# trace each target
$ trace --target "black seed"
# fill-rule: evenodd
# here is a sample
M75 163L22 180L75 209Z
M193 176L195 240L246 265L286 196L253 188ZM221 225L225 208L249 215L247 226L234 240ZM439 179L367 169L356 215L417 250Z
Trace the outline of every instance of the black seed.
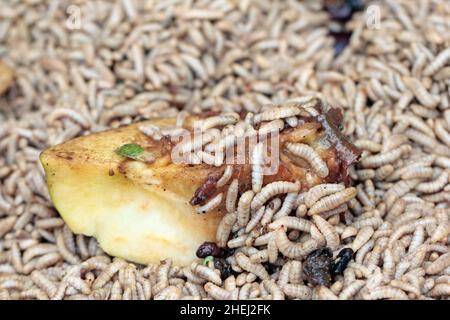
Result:
M307 281L314 286L324 286L329 287L331 283L332 251L328 248L321 248L310 253L306 259L305 263L303 265L303 273Z
M221 275L221 277L223 280L234 274L234 272L231 267L231 266L225 259L221 258L217 258L215 259L214 260L214 267L220 271Z
M337 275L342 274L345 269L352 258L354 253L352 249L350 248L346 248L342 250L338 254L337 258L334 262L332 268L332 273L333 275Z
M201 258L205 258L208 256L212 256L216 257L221 256L221 249L213 242L205 242L201 245L200 245L196 252L197 257Z

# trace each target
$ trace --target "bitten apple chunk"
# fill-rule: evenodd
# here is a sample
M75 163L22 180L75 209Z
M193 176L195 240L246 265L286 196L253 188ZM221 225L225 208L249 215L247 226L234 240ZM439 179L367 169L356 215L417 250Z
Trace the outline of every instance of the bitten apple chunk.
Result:
M206 165L191 166L171 163L167 155L150 164L125 158L114 153L123 144L134 143L147 146L149 138L140 132L139 126L150 123L158 125L174 125L174 118L143 122L125 127L74 139L44 151L40 158L45 171L50 195L56 208L71 230L75 233L95 237L104 251L111 255L121 257L141 264L156 263L165 258L171 257L176 265L186 265L195 259L195 253L199 245L205 241L214 241L217 226L223 214L223 207L207 214L198 214L189 202L196 190L200 187L211 172L212 168ZM165 146L157 145L149 149L158 151Z

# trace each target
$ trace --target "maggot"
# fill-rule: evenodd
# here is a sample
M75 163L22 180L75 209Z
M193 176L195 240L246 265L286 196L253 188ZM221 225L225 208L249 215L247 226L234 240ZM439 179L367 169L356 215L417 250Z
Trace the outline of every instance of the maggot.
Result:
M219 224L217 228L216 235L217 244L221 247L225 247L227 244L232 228L235 223L237 219L237 215L234 211L233 213L229 213L224 216Z
M299 115L301 113L302 109L299 107L295 105L285 105L287 106L282 106L274 108L271 108L258 114L255 114L253 118L253 124L257 124L264 121L271 121L273 120L286 118Z
M320 216L315 214L312 218L315 224L320 231L324 237L326 241L326 245L331 249L333 250L337 248L339 246L340 240L339 236L334 227L326 220Z
M319 177L324 178L328 176L329 170L327 164L313 148L306 144L299 143L295 143L287 142L286 145L286 149L290 152L296 156L300 157L308 162Z
M318 248L318 243L315 239L311 239L303 243L294 243L289 240L283 228L279 228L279 229L275 231L276 243L279 250L283 255L289 258L293 259L300 258L307 255L311 252Z
M263 184L264 172L264 144L260 142L253 148L252 153L252 171L251 175L252 183L252 188L253 192L258 193L261 189Z
M327 196L345 189L345 186L340 184L320 184L315 186L308 190L305 195L304 202L309 209L312 205L313 205L320 199L325 196Z
M238 225L242 227L246 226L249 220L250 214L250 208L253 203L252 201L254 198L255 193L251 190L247 190L249 191L244 192L239 199L238 203L237 212L237 217Z
M217 208L222 202L223 197L223 193L219 193L205 204L202 206L200 206L195 210L199 213L206 213L211 211Z
M300 188L300 182L295 182L295 183L284 181L275 181L264 186L258 194L256 194L251 203L251 209L257 209L262 206L265 202L276 195L281 194L292 192L298 192Z
M241 268L245 270L254 274L263 280L267 280L270 278L268 273L264 266L260 264L252 263L248 257L239 251L235 256L236 257L236 261Z
M230 184L228 188L225 201L225 205L227 212L234 212L236 209L236 203L238 195L239 187L239 183L238 179L234 179Z
M412 148L408 145L402 145L397 148L389 151L366 157L361 160L361 165L366 168L377 168L389 164L393 163L401 157L410 152Z
M314 215L336 208L352 199L356 196L357 192L356 188L351 187L335 193L331 195L324 197L315 203L308 211L308 215Z

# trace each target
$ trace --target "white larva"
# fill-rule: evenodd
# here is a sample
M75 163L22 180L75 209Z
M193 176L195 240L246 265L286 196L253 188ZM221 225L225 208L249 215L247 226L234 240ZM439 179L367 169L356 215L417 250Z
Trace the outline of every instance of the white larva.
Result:
M244 227L246 226L249 220L250 214L250 209L255 193L251 190L247 190L249 191L244 192L239 199L238 203L237 212L237 221L239 226Z
M286 149L290 152L296 156L300 157L305 160L310 164L314 171L319 177L324 178L328 176L329 170L327 164L313 148L306 144L298 143L292 143L288 142L286 145Z
M272 218L277 219L281 217L286 216L290 214L294 206L294 204L297 199L297 192L293 192L287 194L279 211L275 213L274 217Z
M201 206L200 206L195 210L199 213L205 213L210 212L219 207L222 202L223 198L223 193L219 193L205 204Z
M245 232L248 233L257 226L260 221L262 218L265 212L265 208L264 206L260 208L252 215L252 216L245 229Z
M264 174L264 144L260 142L253 148L252 153L252 171L251 175L252 181L252 188L253 192L258 193L262 189Z
M356 236L356 237L352 243L352 248L354 252L355 252L361 248L367 241L369 241L372 236L374 232L374 230L372 227L368 226L369 227L364 227L359 230Z
M445 65L450 58L450 48L447 48L443 50L433 59L423 72L424 77L425 76L431 76L438 70Z
M314 250L318 248L318 242L313 239L307 241L303 243L294 243L289 240L283 228L279 228L279 229L275 231L276 243L279 250L283 255L289 258L294 259L300 258L305 256Z
M403 77L403 80L405 84L409 89L415 96L420 103L426 107L431 108L435 108L438 104L440 100L438 96L433 95L427 91L427 90L422 83L422 82L415 78L409 77Z
M310 232L310 230L312 225L311 221L304 219L296 217L289 216L285 216L278 219L271 223L268 227L273 230L275 230L283 226L289 229L299 230L302 231L306 232Z
M236 257L236 261L240 267L248 272L250 272L254 274L263 280L268 280L270 277L268 273L262 264L260 264L252 263L248 257L239 251L235 256Z
M315 224L320 231L324 237L326 241L326 245L332 250L334 250L338 247L340 243L340 239L338 233L337 233L335 228L326 220L318 215L314 215L312 218Z
M445 170L439 175L439 176L436 180L429 182L424 182L420 183L415 186L415 190L416 190L423 193L435 193L441 190L447 185L449 176L449 172Z
M216 233L216 238L217 244L221 247L225 247L228 241L229 236L231 232L232 228L235 223L237 219L237 215L234 211L233 213L229 213L224 216L218 226Z
M364 295L364 299L371 300L389 299L400 300L407 300L408 296L401 290L400 289L388 286L381 286L368 291L367 294Z
M350 284L343 289L339 295L339 299L342 300L348 300L352 298L357 294L359 290L361 290L364 285L365 285L365 281L361 280L356 280Z
M407 145L402 145L397 148L386 152L366 157L361 160L361 165L366 168L378 168L387 164L390 164L394 162L411 151L411 146Z
M345 186L340 184L320 184L313 187L307 191L305 195L304 202L306 204L307 208L311 208L311 206L317 202L320 199L325 196L327 196L337 192L345 189Z
M261 219L261 225L264 226L271 222L274 214L280 208L282 203L280 199L278 198L273 198L267 205L263 216Z
M446 253L442 255L432 263L426 268L426 273L429 274L433 275L438 274L443 270L450 266L450 253Z
M225 201L225 205L227 212L234 212L236 209L236 203L238 195L239 189L239 183L238 179L234 179L230 184L228 188Z
M267 136L271 133L282 131L284 128L284 121L280 119L276 119L278 120L274 120L267 123L262 124L258 130L258 134L260 138L263 137Z
M299 107L295 105L287 105L285 106L278 107L274 108L271 108L261 113L257 114L254 115L253 120L253 124L257 124L264 121L271 121L273 120L286 118L298 115L301 113L302 109Z
M334 209L347 202L354 198L356 196L357 192L356 188L351 187L322 198L313 205L308 211L308 215L315 215L329 210Z
M208 266L201 265L195 262L193 262L191 266L191 270L196 274L202 278L217 285L222 285L222 280L220 276L213 270L207 267Z
M258 194L256 194L251 203L251 208L255 210L262 206L266 201L275 196L281 194L292 192L298 192L300 189L300 182L296 181L295 183L284 181L275 181L264 186Z
M312 289L305 285L301 284L291 284L291 283L283 286L283 290L287 297L303 300L310 300L312 297Z

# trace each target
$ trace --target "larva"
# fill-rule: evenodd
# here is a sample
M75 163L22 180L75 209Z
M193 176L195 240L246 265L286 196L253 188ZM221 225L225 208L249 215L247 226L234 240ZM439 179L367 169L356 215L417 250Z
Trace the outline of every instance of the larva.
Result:
M264 144L260 142L253 148L252 153L252 171L251 175L252 183L252 190L256 193L260 191L262 187L264 174L263 175L264 167Z
M230 184L228 188L225 201L225 205L227 212L234 212L236 209L236 203L238 195L239 189L239 183L238 179L234 179Z
M264 226L271 222L274 214L280 208L282 203L280 199L278 198L273 198L267 205L263 216L261 219L261 225Z
M272 297L273 300L284 300L285 296L284 297L284 293L273 280L263 280L262 283L265 288L269 293Z
M238 202L237 213L237 221L239 226L244 227L246 226L249 220L250 214L250 208L255 194L252 190L248 190L242 194Z
M329 170L326 163L314 149L308 145L300 143L295 143L287 142L286 145L286 149L290 152L296 156L300 157L308 162L319 177L323 178L328 176Z
M239 251L235 256L236 257L236 261L240 267L248 272L250 272L254 274L263 280L268 280L270 277L263 265L259 264L252 263L248 257Z
M316 240L312 239L307 241L303 243L292 243L288 238L283 228L280 228L275 231L276 243L279 250L283 255L289 258L293 259L300 258L308 254L314 250L318 248L318 244Z
M191 266L191 270L196 274L202 278L217 285L222 285L222 280L220 276L215 271L211 269L206 266L201 265L195 262L193 262Z
M204 285L205 292L206 291L213 299L220 300L230 300L232 296L232 293L210 282L209 282Z
M365 284L365 281L361 280L356 280L347 286L346 286L339 295L339 299L342 300L348 300L354 297L358 292Z
M292 210L294 206L294 204L297 199L297 192L293 192L287 194L280 209L275 214L273 218L277 219L281 217L289 215Z
M324 237L326 241L326 245L332 250L334 250L338 247L340 243L340 239L338 234L333 226L326 220L325 219L318 215L314 215L312 218L315 224L320 231Z
M397 120L406 122L411 126L416 129L433 138L435 137L435 135L432 129L420 118L414 115L410 114L405 114L397 116Z
M360 229L357 234L356 237L352 243L352 250L355 252L359 250L367 241L369 241L372 236L374 232L373 228L369 226Z
M367 150L373 153L380 152L382 147L381 145L371 140L365 139L359 139L354 142L354 143L357 147L362 149Z
M199 213L206 213L211 211L217 208L222 202L223 197L223 193L219 193L205 204L202 206L200 206L195 210Z
M441 190L447 185L449 176L449 172L445 169L439 176L436 180L428 182L424 182L420 183L415 186L415 190L419 191L420 192L429 194L430 193L435 193Z
M234 113L230 113L228 114L224 114L216 116L210 117L202 121L201 120L199 124L196 124L200 127L202 131L206 131L208 129L219 126L224 126L230 124L235 124L240 118L238 114Z
M450 285L447 283L439 283L434 286L433 289L430 290L429 295L432 297L436 297L449 296L450 294Z
M431 76L438 70L444 66L450 58L450 48L445 48L447 49L442 50L430 63L425 69L423 72L424 77L425 76Z
M335 193L331 195L324 197L315 203L308 211L308 215L313 215L317 214L336 208L352 199L356 196L357 192L356 188L351 187Z
M265 212L265 208L264 206L260 208L252 215L252 216L245 229L245 232L248 233L257 226L263 216Z
M280 119L277 119L261 125L258 131L258 135L261 137L267 136L269 134L273 132L278 132L284 129L284 121Z
M450 253L446 253L442 255L432 263L426 268L426 273L429 274L433 275L438 274L443 270L449 266L450 266Z
M270 183L263 187L259 193L254 197L251 203L251 209L257 209L262 206L265 202L276 195L281 194L292 192L298 192L300 189L300 182L295 182L295 183L284 181L276 181L271 183Z
M320 184L313 187L306 192L304 200L305 205L309 208L314 204L321 198L345 189L345 186L340 184Z
M411 146L407 145L402 145L397 148L389 151L388 151L375 155L365 157L361 161L361 165L366 168L378 168L387 164L390 164L394 162L411 151Z
M229 213L224 216L218 226L216 233L216 238L218 246L223 247L225 247L228 241L229 236L231 232L232 228L235 223L237 219L237 215L234 211L233 213Z
M440 119L436 119L434 127L435 132L438 138L448 146L450 147L450 134L445 128L444 120Z
M253 120L253 124L257 124L264 121L271 121L273 120L286 118L299 115L300 114L302 109L299 107L295 105L287 105L283 106L269 109L261 113L257 114L254 115Z
M400 289L388 286L382 286L373 289L369 291L364 295L364 299L371 300L387 299L402 300L407 300L408 296L401 290Z
M438 97L433 95L429 93L422 83L422 82L417 79L410 77L403 77L403 80L405 84L409 89L415 96L420 103L426 107L431 108L435 108L438 104L440 100Z
M312 289L305 285L301 284L295 284L291 283L293 284L287 284L283 286L283 291L288 297L303 300L310 300L312 297Z
M433 169L430 167L419 166L415 166L409 168L402 173L401 178L402 179L415 179L420 178L418 179L429 178L431 177L433 173Z
M269 228L273 230L275 230L283 226L289 229L299 230L302 231L306 232L310 232L311 227L312 223L308 220L296 217L289 216L285 216L276 220L270 224L269 223Z

